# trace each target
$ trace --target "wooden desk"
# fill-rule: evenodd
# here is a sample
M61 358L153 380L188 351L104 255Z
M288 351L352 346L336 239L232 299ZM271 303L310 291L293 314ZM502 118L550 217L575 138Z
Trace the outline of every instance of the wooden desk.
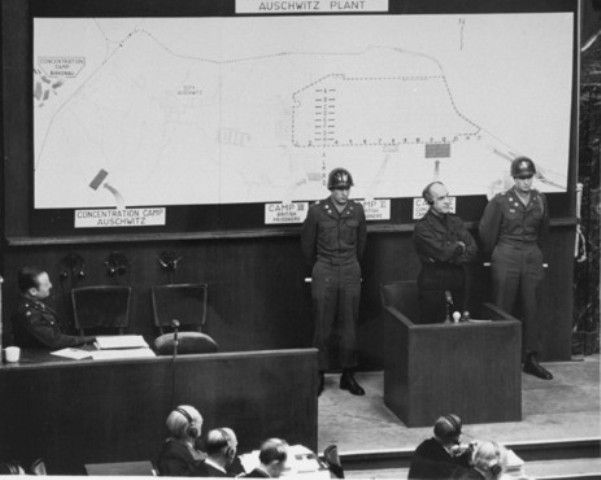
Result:
M43 457L51 474L84 474L84 464L155 459L167 434L164 424L167 415L176 404L190 404L198 408L204 417L203 434L212 428L226 426L233 428L238 436L240 453L257 448L261 441L269 437L282 437L292 444L298 443L317 449L317 394L316 389L317 351L313 349L294 349L179 356L174 365L170 357L131 360L77 361L57 358L44 353L32 354L24 351L20 364L0 365L0 459L16 459L27 464L33 457Z
M485 423L521 420L521 323L491 304L484 304L478 318L487 318L495 320L487 323L431 324L423 325L414 324L402 313L393 307L384 307L384 314L387 362L384 379L384 402L408 427L431 426L439 416L448 413L456 413L467 423Z

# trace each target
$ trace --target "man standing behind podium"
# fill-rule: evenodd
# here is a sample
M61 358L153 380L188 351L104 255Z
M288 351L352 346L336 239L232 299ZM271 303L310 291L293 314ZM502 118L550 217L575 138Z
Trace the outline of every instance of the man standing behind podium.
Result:
M13 326L16 344L24 348L45 348L53 350L80 345L93 342L96 338L92 336L74 336L63 333L63 327L55 311L42 301L49 297L52 286L47 272L35 267L23 267L18 274L18 283L21 294L17 310L13 318Z
M338 318L340 334L339 359L343 371L340 381L340 387L355 395L364 395L364 390L356 381L353 375L353 370L356 365L356 333L361 287L361 272L359 262L362 256L366 241L366 220L362 205L349 199L349 192L354 183L351 175L346 169L336 168L329 173L327 186L331 193L329 197L311 206L301 232L301 244L303 253L308 263L313 266L311 289L315 324L314 345L319 351L319 377L318 394L322 392L324 385L324 373L329 367L328 341L335 322Z
M441 322L445 319L447 303L453 302L453 310L464 310L467 306L466 277L465 264L474 260L477 253L476 243L460 218L450 212L451 204L448 190L442 182L436 181L427 185L422 192L423 197L430 206L425 216L416 223L413 237L415 246L422 265L418 278L419 299L422 323L432 323ZM448 298L448 291L452 297Z

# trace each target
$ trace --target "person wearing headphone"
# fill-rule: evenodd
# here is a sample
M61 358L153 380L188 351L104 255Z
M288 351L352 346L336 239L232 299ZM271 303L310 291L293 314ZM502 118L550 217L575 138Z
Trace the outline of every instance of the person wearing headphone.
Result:
M198 476L205 477L229 477L235 475L230 475L229 470L236 457L237 447L238 444L236 436L233 430L229 428L217 428L209 431L205 443L205 447L207 458L199 465Z
M463 470L457 470L452 477L453 480L497 480L501 478L503 473L506 462L506 450L495 442L486 441L477 445L473 451L471 462L473 466L471 468Z
M170 436L165 442L157 462L159 474L163 476L199 476L200 464L206 459L206 454L196 449L195 444L201 434L203 418L196 408L188 405L180 405L168 414L166 425Z
M422 442L416 449L412 458L408 475L408 479L448 479L459 469L466 469L470 467L471 454L476 442L466 446L460 444L462 425L460 417L454 414L448 414L438 418L434 426L434 436Z
M247 474L243 475L244 478L279 478L287 467L286 463L287 459L288 444L283 440L276 438L272 438L265 441L261 446L259 455L260 465Z
M436 181L427 185L422 192L423 197L430 206L426 215L415 224L413 240L422 267L417 279L421 317L419 323L436 323L444 321L447 315L450 302L454 310L463 311L467 309L468 299L467 278L465 265L475 259L478 251L477 244L461 219L456 215L450 213L451 203L447 188L442 182Z

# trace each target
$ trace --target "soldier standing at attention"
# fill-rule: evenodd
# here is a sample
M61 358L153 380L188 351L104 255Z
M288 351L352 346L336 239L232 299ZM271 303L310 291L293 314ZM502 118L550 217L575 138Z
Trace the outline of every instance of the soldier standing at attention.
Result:
M343 370L340 380L340 387L355 395L364 395L364 390L355 380L353 370L356 365L356 334L361 286L361 272L359 262L362 256L366 241L366 220L362 205L349 199L350 188L354 185L351 174L346 169L336 168L329 173L327 186L331 193L329 197L311 206L301 230L301 245L303 253L308 263L313 266L311 287L315 326L314 345L319 351L319 395L324 389L324 373L329 367L328 341L336 320L338 320L340 333L339 360Z
M538 363L537 356L541 349L540 328L537 318L538 291L543 275L543 257L541 246L547 234L549 222L549 214L545 196L532 187L533 176L536 172L535 166L530 158L520 157L513 160L511 167L511 174L516 184L509 190L494 197L486 207L479 226L479 235L487 252L492 253L491 264L493 300L496 305L509 313L513 313L517 299L521 300L522 342L525 356L523 371L543 379L553 379L552 374Z

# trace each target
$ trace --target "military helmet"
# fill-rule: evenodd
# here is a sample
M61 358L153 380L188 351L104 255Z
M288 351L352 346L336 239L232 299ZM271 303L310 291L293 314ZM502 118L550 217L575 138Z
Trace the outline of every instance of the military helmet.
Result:
M328 182L327 187L329 190L338 189L348 189L354 185L352 177L349 171L345 169L341 168L336 168L331 171L328 176Z
M536 169L534 163L530 158L524 157L518 157L513 160L511 164L511 176L515 178L528 178L532 176L536 173Z

